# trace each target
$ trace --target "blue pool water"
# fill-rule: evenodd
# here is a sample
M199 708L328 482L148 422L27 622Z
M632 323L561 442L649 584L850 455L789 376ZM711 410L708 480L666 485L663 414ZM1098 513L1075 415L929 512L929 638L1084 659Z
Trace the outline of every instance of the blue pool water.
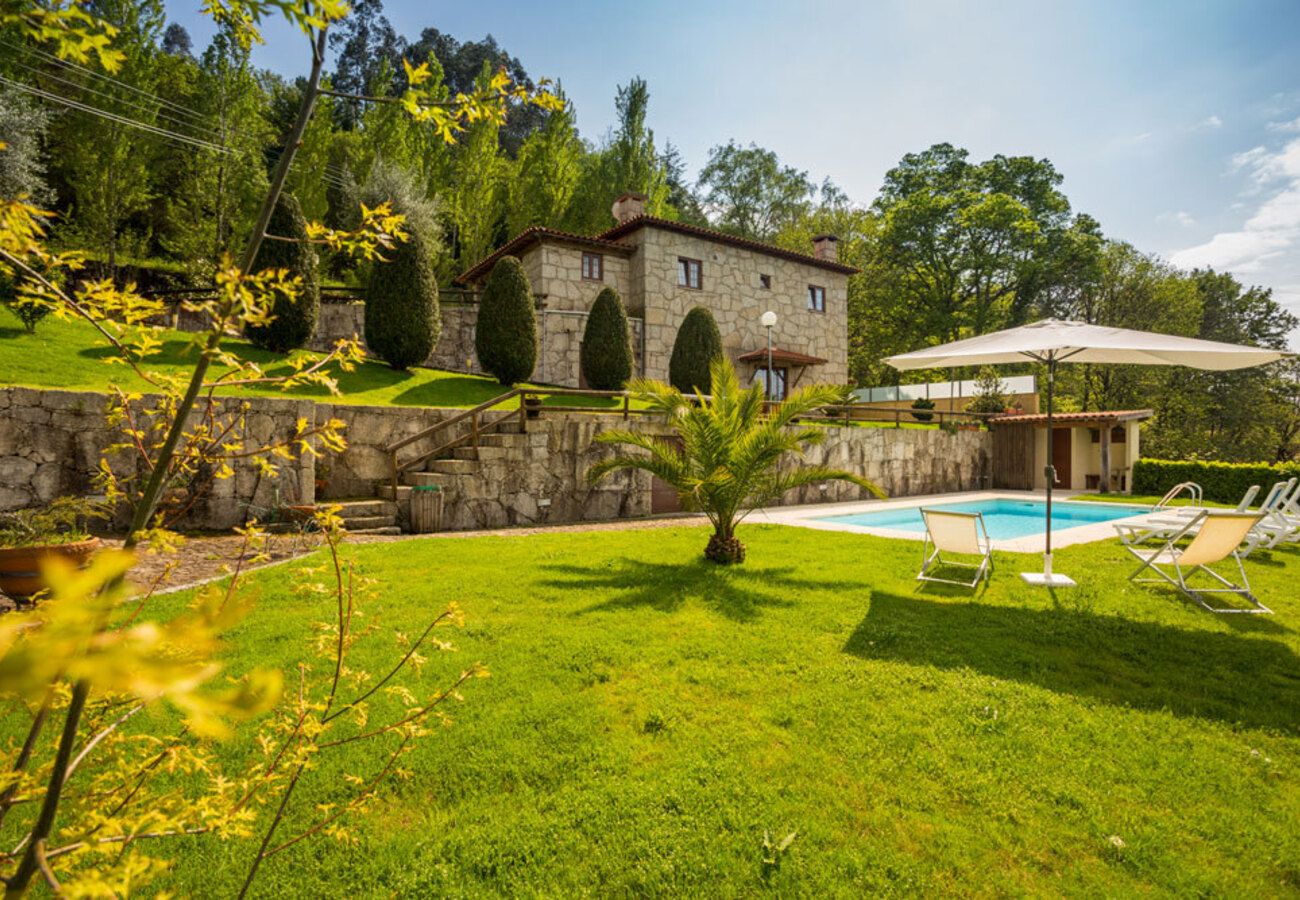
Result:
M1044 530L1046 506L1045 501L1029 500L994 499L960 503L930 504L926 508L954 511L982 513L990 538L994 540L1012 539L1042 534ZM1145 510L1105 503L1057 502L1053 503L1052 532L1144 514ZM924 534L925 528L919 506L899 509L844 515L818 517L818 520Z

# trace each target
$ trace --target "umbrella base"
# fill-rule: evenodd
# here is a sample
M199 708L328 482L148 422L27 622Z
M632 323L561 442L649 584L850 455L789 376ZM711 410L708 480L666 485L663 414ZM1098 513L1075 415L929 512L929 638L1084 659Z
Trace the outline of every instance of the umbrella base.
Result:
M1033 572L1021 573L1021 577L1027 584L1045 587L1074 587L1078 584L1068 576L1057 573Z

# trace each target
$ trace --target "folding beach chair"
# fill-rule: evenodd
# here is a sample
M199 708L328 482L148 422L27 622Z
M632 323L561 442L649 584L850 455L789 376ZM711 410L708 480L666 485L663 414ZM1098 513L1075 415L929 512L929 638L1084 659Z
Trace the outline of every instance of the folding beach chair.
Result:
M986 579L992 567L991 542L981 513L922 508L921 512L926 526L926 535L923 553L923 566L916 580L945 583L974 588L982 579ZM941 566L954 566L975 570L970 582L934 576L930 571ZM954 561L942 558L941 553L980 557L978 563Z
M1116 525L1125 548L1143 564L1130 576L1130 580L1140 583L1157 583L1163 581L1173 585L1209 611L1219 613L1272 613L1251 592L1240 549L1254 528L1265 517L1261 514L1214 511L1205 511L1186 524L1181 530L1169 536L1156 549L1145 549L1125 537L1126 530L1132 531L1132 526ZM1254 608L1213 607L1204 596L1217 593L1237 594L1249 601ZM1208 567L1231 557L1237 565L1241 582L1239 586ZM1198 571L1205 573L1223 586L1207 588L1192 588L1186 581ZM1138 578L1148 568L1159 578ZM1191 535L1191 540L1184 549L1177 546L1179 541Z

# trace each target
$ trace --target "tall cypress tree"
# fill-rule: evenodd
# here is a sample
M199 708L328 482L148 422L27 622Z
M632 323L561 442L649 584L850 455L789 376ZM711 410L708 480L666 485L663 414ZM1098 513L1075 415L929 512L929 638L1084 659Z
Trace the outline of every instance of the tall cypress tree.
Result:
M389 261L372 265L366 296L364 330L368 348L395 369L404 370L424 362L435 349L441 333L441 323L437 284L433 269L432 239L414 217L406 223L408 238L396 246Z
M291 194L284 192L279 199L268 224L268 233L293 240L265 240L259 250L253 271L282 267L301 280L296 297L277 292L271 309L272 321L262 326L249 325L245 330L246 336L258 347L281 353L303 347L312 336L319 314L319 290L316 252L307 239L306 222L298 202Z
M503 256L495 264L487 280L480 300L475 336L476 350L481 367L496 377L502 385L512 385L526 380L533 374L537 353L537 327L532 288L519 260L512 256Z
M685 393L699 392L707 394L711 392L710 363L723 353L721 336L712 313L706 307L695 307L686 315L678 332L670 359L669 380L672 386Z
M598 295L587 318L580 350L580 368L589 388L596 390L620 390L632 375L633 359L629 326L625 310L618 293L613 287L606 287Z

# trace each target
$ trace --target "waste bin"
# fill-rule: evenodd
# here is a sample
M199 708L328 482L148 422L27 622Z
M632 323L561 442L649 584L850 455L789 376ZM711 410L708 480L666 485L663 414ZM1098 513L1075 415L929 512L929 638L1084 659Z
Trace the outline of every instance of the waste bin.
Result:
M443 495L438 485L423 485L414 487L411 494L410 511L411 529L413 533L428 533L442 530Z

